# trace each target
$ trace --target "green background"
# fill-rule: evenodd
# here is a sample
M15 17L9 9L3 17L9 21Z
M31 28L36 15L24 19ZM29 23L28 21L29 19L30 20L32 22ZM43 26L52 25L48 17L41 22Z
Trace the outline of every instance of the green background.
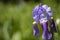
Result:
M32 15L32 11L33 7L40 3L46 4L50 6L52 10L53 16L55 20L58 18L60 18L60 1L58 0L4 0L0 1L0 40L42 40L42 36L41 38L42 34L42 30L40 24L39 27L40 35L38 37L34 37L33 35L32 28L32 21L33 23ZM57 33L54 33L54 35L53 39L50 40L60 40L60 25L58 25L57 27L56 25Z

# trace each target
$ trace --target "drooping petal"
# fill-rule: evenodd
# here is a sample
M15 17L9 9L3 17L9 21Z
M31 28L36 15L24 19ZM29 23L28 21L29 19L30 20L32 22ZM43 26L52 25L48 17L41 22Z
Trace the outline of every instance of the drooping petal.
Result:
M42 35L42 39L51 39L52 38L52 34L48 31L48 23L46 22L41 24L43 32Z
M33 34L34 36L38 36L39 34L39 30L37 24L34 24L33 27Z
M50 26L52 30L52 31L57 32L55 24L53 18L50 22Z

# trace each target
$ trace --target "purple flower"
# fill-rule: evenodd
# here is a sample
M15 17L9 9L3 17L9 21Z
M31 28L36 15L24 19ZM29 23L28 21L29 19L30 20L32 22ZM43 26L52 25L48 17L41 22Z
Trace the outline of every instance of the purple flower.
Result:
M32 14L34 21L39 21L40 19L45 17L44 14L45 10L46 9L42 8L42 4L39 4L33 8L32 13Z
M32 11L32 14L34 21L38 22L36 21L40 21L41 26L43 31L42 35L42 39L51 39L52 38L52 34L53 33L49 32L48 27L48 21L45 22L43 23L42 24L40 20L43 18L47 18L45 19L48 20L52 15L52 13L50 7L49 7L46 5L38 4L38 5L34 7ZM37 24L33 24L33 33L36 37L39 33L39 32ZM54 30L52 31L56 32L56 28L55 25L54 20L51 20L50 23L50 27ZM46 17L45 14L44 13L46 13Z
M52 35L50 31L49 33L48 26L48 22L44 22L46 23L41 24L43 32L42 35L42 39L51 39L52 37Z
M38 26L37 24L33 24L33 34L34 36L38 36L39 35L39 31Z
M42 30L43 31L42 35L42 39L51 39L52 38L52 34L48 31L48 22L44 22L46 23L41 24ZM39 31L38 26L37 24L33 24L33 34L34 36L38 36L39 35Z
M57 32L55 24L53 18L50 22L50 26L53 31L53 32Z

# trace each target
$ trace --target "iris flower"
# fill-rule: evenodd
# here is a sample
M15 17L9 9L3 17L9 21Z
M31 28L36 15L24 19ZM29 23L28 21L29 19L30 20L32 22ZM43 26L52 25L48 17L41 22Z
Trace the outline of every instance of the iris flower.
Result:
M50 11L48 10L48 14L47 14L46 19L44 23L41 23L40 19L41 20L41 18L44 18L45 17L43 13L45 13L46 10L45 10L49 6L46 6L45 9L42 6L43 6L41 3L34 7L32 11L32 15L34 20L34 22L33 22L33 34L34 36L38 36L39 35L39 29L38 28L37 22L39 21L42 28L42 31L44 31L42 32L42 39L46 39L47 40L47 39L51 39L52 38L52 33L48 30L48 17L49 17L48 14L51 15L51 14L49 14L49 13L51 13L51 10ZM53 19L50 21L50 28L52 28L54 32L56 32L56 27L55 27L55 24ZM46 12L47 13L47 12ZM43 21L44 21L44 20ZM47 20L47 21L46 21Z

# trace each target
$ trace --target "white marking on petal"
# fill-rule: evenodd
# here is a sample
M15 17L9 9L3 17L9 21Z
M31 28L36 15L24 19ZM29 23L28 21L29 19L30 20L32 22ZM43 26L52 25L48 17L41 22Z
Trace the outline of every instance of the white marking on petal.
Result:
M46 5L41 6L45 9L47 9L48 6Z
M34 21L33 24L36 24L36 21Z
M43 23L49 21L45 18L42 18L40 21L40 23Z
M53 17L50 18L53 19Z

